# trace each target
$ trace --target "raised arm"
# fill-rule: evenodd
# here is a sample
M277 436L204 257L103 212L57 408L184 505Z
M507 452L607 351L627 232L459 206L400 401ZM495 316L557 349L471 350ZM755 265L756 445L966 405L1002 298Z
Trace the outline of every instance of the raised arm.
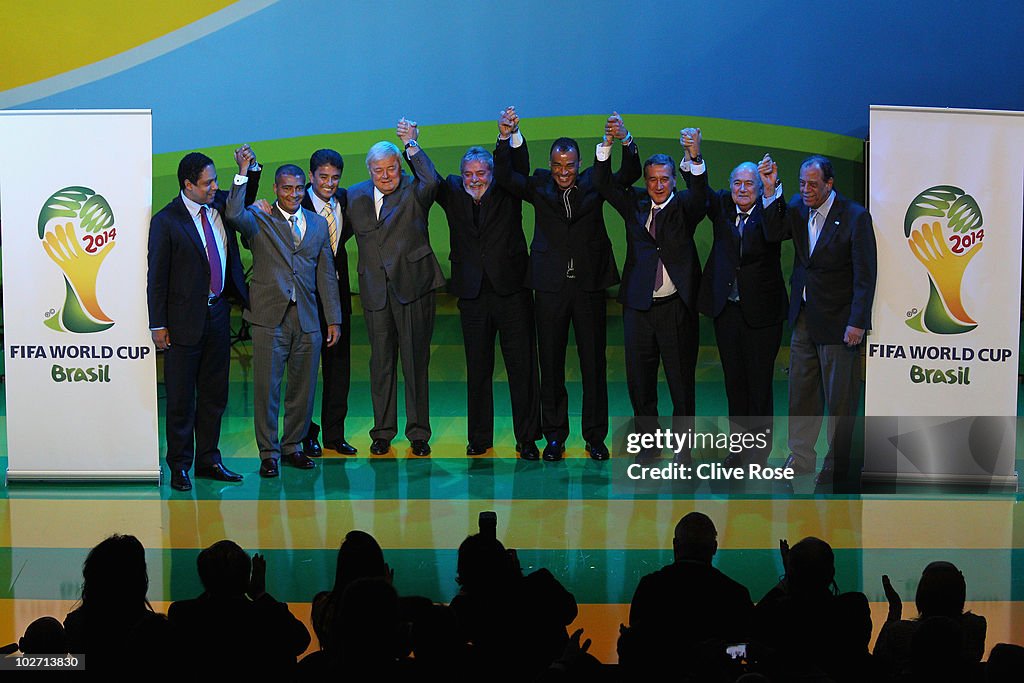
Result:
M232 185L225 208L225 217L243 237L243 244L250 249L250 242L260 230L258 222L254 216L247 210L245 204L249 181L247 174L252 156L251 151L240 155L236 153L236 160L239 164L239 170Z
M792 237L788 224L785 218L787 209L785 201L781 191L781 185L778 181L778 167L768 153L764 157L758 165L758 171L762 184L762 204L764 211L764 237L770 242L780 242Z
M690 159L690 178L687 184L688 189L682 192L681 198L683 207L687 218L686 224L689 231L694 231L707 212L706 204L708 195L706 167L701 154L701 134L699 128L688 128L681 132L681 143L685 151L685 156Z
M501 114L498 121L499 135L494 153L494 180L509 193L521 199L529 199L529 155L526 142L519 130L519 119L513 107L507 107Z
M431 206L437 194L441 179L430 159L419 146L418 142L419 130L416 122L403 118L397 123L396 132L405 147L405 155L407 162L414 174L414 189L418 202L427 209Z
M623 172L632 167L640 167L637 146L617 113L613 113L606 121L604 137L601 143L596 147L593 171L594 182L602 197L625 218L632 211L630 183L623 183L620 179L627 176ZM619 172L613 174L611 170L611 162L610 158L614 140L622 143L622 159Z

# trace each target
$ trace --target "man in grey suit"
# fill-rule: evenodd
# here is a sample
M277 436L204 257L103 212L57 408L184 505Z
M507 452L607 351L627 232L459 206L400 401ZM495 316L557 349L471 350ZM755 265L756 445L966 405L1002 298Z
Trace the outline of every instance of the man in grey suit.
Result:
M296 165L282 165L275 173L274 189L277 200L268 213L257 207L244 208L244 200L250 159L243 152L239 159L239 170L227 202L227 218L243 236L254 258L250 288L251 308L243 314L252 327L254 382L254 418L256 438L261 457L260 476L277 477L279 458L300 469L311 469L316 465L301 449L312 414L317 376L317 364L322 340L317 307L318 294L327 324L327 346L333 346L340 336L341 308L327 221L321 216L300 206L305 190L305 173ZM285 396L284 436L279 439L278 424L281 383L287 364L289 378Z
M406 149L406 158L416 177L411 177L401 172L401 153L394 144L382 141L370 147L366 160L371 179L354 186L348 190L348 215L358 246L358 275L361 299L371 349L370 364L371 395L374 413L374 425L370 432L372 454L383 455L390 451L391 440L397 435L397 352L401 355L407 417L405 435L410 440L413 455L428 456L431 431L429 419L428 371L435 311L434 290L444 286L445 279L429 242L428 231L428 212L438 189L438 177L431 161L417 145L418 127L404 118L398 123L397 132Z

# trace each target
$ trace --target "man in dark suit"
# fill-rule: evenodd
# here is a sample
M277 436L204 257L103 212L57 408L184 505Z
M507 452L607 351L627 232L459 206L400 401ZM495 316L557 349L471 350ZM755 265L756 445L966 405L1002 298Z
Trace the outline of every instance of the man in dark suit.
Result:
M353 233L350 223L346 216L347 192L338 185L345 166L341 155L333 149L321 149L314 152L310 159L310 180L302 200L302 207L323 216L327 222L330 241L337 277L342 316L339 342L332 346L323 346L321 350L322 383L321 394L321 425L311 422L304 449L312 457L320 456L321 450L317 438L322 428L323 446L345 455L355 455L358 450L347 442L345 434L345 421L348 410L348 397L350 385L351 303L347 252L344 245ZM318 312L322 336L326 336L327 324L322 303L318 297Z
M673 542L674 563L641 578L630 605L629 619L630 625L620 636L619 649L621 665L634 674L632 680L641 674L658 675L696 673L691 667L704 658L699 645L709 640L722 649L710 654L722 657L725 643L745 642L749 636L754 607L748 589L711 565L718 548L717 531L712 520L701 512L691 512L683 517L675 527Z
M306 626L290 612L287 604L276 600L265 590L266 561L257 553L251 560L244 550L232 541L222 540L201 551L197 559L197 569L204 592L197 598L176 601L168 607L167 616L171 637L170 652L190 654L171 658L168 664L174 673L191 673L218 680L241 675L267 679L278 676L285 680L290 679L298 655L302 654L311 641Z
M494 157L496 182L514 196L530 202L535 208L535 224L526 284L535 291L535 312L538 323L538 350L541 380L542 430L547 441L543 455L544 461L561 461L569 432L568 397L565 385L565 359L570 322L573 326L579 357L583 391L581 429L590 458L607 460L608 404L606 369L606 289L620 281L603 216L603 198L596 188L591 169L579 172L579 143L569 138L557 138L550 148L550 169L537 169L531 177L517 171L512 159L514 153L523 155L525 167L529 165L526 143L518 129L519 117L512 118L513 132L499 137ZM615 180L629 185L640 176L639 162L621 169Z
M619 295L623 308L623 324L628 390L635 417L635 432L651 433L658 428L658 365L663 363L673 405L673 416L691 418L685 425L676 424L676 432L688 426L695 413L695 369L699 340L696 302L700 268L693 233L705 210L706 174L700 151L700 138L696 128L684 131L681 140L690 157L691 189L679 193L675 191L676 164L669 155L655 154L644 162L645 189L616 184L610 169L611 140L618 139L623 142L623 167L640 165L637 147L616 113L609 119L604 142L598 146L594 174L596 184L608 201L624 218L627 240L627 253ZM690 456L687 450L679 455L684 461Z
M482 455L493 445L494 427L493 382L495 336L499 334L507 374L517 452L525 460L537 460L541 456L535 442L541 437L539 387L532 294L525 286L528 255L522 224L521 202L493 183L493 157L481 147L471 147L463 157L460 166L460 174L440 179L437 200L446 212L450 231L451 291L457 297L465 347L467 370L467 410L468 432L467 455Z
M820 484L827 484L848 468L854 418L858 405L860 389L857 379L859 347L869 326L876 281L876 247L871 218L865 208L833 190L834 176L831 162L823 156L811 156L800 168L800 192L787 206L782 199L772 201L764 210L768 236L793 239L795 251L788 322L792 329L789 386L789 446L791 453L785 464L799 474L813 472L816 465L815 443L819 434L826 401L829 414L829 449L816 480ZM776 195L777 166L767 157L759 166L766 203Z
M167 462L171 472L171 487L185 492L193 487L188 474L195 460L195 476L232 482L243 478L223 466L218 446L222 416L227 404L230 356L229 297L239 301L248 309L249 301L235 230L223 221L226 193L218 190L216 168L210 158L196 151L183 157L177 169L180 194L152 218L149 236L147 291L150 327L156 348L165 351L164 373L167 396L166 418ZM257 178L259 170L244 170Z
M348 215L358 246L358 272L361 300L371 348L370 367L371 395L374 412L371 454L386 455L397 432L397 354L401 353L407 418L405 433L410 442L413 455L425 456L430 454L429 392L428 383L430 351L435 311L434 291L446 283L429 241L428 214L437 192L438 177L431 161L419 147L417 125L402 118L396 130L406 149L406 158L415 175L413 179L401 172L401 153L393 143L379 142L370 148L366 160L371 179L348 189Z
M300 206L305 192L305 175L301 168L290 164L280 167L275 174L274 188L277 200L269 213L255 207L245 210L242 198L248 181L241 173L248 161L244 154L227 203L227 218L244 237L253 255L253 271L251 283L251 308L244 316L252 325L254 381L254 424L261 459L260 476L278 477L280 459L300 469L312 469L316 464L302 451L311 418L317 377L317 360L322 340L330 346L339 341L341 316L336 269L326 219ZM285 398L284 436L279 438L280 389L286 365L289 377ZM327 325L326 339L322 339L317 314L317 298L322 302Z
M746 460L764 465L771 451L771 428L774 411L772 386L775 360L781 344L782 323L786 316L787 298L780 262L780 242L767 240L761 201L762 187L756 164L744 161L730 173L730 190L709 191L707 198L707 213L713 225L714 239L701 279L698 303L700 312L713 319L717 344L723 369L729 414L735 430L750 434L763 433L767 446L748 449ZM730 453L724 462L729 466L743 465L744 459L739 453Z

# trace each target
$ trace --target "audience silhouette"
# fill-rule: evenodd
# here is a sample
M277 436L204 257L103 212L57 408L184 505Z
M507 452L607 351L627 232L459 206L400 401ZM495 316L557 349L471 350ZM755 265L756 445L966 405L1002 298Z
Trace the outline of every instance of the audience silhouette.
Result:
M546 683L663 680L691 683L788 683L792 681L831 683L1001 683L1023 679L1024 647L1000 642L984 665L986 618L965 610L966 582L962 572L946 560L933 562L924 568L916 593L917 619L903 620L901 598L886 575L881 577L890 612L871 653L872 622L868 598L861 592L839 593L833 549L826 541L810 536L791 547L780 541L783 577L754 607L748 589L712 565L718 550L717 528L709 516L692 511L675 525L672 563L640 579L630 607L629 627L621 626L618 665L602 664L588 652L591 642L580 629L566 633L578 614L575 597L545 568L524 575L515 550L507 550L496 537L494 514L488 513L488 525L460 545L457 562L458 593L447 606L421 596L398 596L380 546L369 533L351 530L339 548L333 588L314 596L311 617L321 648L295 663L311 642L306 626L266 591L266 562L258 552L251 558L234 541L222 540L199 553L196 566L204 591L198 598L173 602L166 617L155 613L147 600L148 580L144 546L131 535L112 535L90 551L84 563L81 601L63 622L45 616L31 623L20 641L0 648L0 655L84 655L85 668L94 673L149 669L159 661L168 673L214 678L243 675L258 679L321 681L330 679L523 681Z
M83 583L79 606L65 616L64 627L69 652L86 655L86 667L91 671L139 670L165 658L168 626L165 616L154 612L146 597L149 583L144 547L135 536L115 534L102 541L90 551L83 565Z
M266 561L257 553L251 560L244 550L232 541L222 540L201 551L197 558L197 569L204 591L198 598L174 602L168 609L168 620L171 626L172 652L181 653L181 659L170 663L182 673L198 671L211 675L245 674L288 679L299 655L304 652L311 640L305 625L291 614L287 605L276 600L266 591Z

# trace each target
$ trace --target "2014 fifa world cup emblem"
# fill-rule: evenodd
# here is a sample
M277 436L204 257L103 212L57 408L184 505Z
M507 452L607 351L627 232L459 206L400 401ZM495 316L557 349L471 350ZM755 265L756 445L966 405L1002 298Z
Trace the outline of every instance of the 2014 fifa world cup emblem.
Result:
M113 211L105 198L90 188L79 186L68 186L52 194L42 207L38 220L38 234L44 251L63 273L66 289L65 301L61 308L46 314L44 324L57 331L80 333L98 332L111 328L115 323L103 310L97 296L97 280L103 262L114 246L117 233Z
M976 200L961 188L949 185L937 185L920 192L908 208L905 216L904 229L910 251L926 269L929 281L929 298L923 309L908 314L907 325L915 330L940 334L958 334L974 330L979 324L967 311L963 302L963 280L969 264L982 249L984 236L982 212Z

